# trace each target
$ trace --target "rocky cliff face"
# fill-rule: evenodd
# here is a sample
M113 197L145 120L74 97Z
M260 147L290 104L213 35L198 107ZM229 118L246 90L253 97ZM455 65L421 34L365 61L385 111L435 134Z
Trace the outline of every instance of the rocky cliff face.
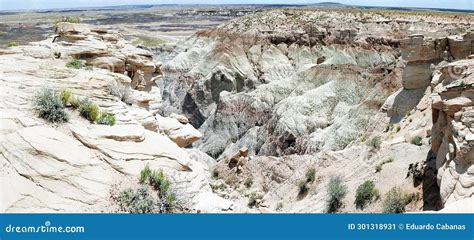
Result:
M435 138L437 122L431 123L431 85L433 72L438 64L463 59L471 54L472 33L464 31L469 28L468 18L456 22L449 18L436 17L358 14L348 12L338 13L299 11L271 11L233 20L212 30L200 32L183 43L177 50L179 54L172 60L164 63L162 69L164 76L160 86L163 90L163 114L180 111L188 117L191 123L203 133L203 138L193 145L220 161L215 170L230 188L220 191L222 195L239 203L254 191L262 192L262 211L278 209L277 205L285 205L282 211L324 211L325 187L320 183L307 198L298 196L298 184L308 169L315 168L320 176L319 182L324 183L329 176L340 173L353 188L367 179L373 179L385 193L389 186L402 185L409 191L413 190L425 192L425 203L412 207L412 211L438 209L443 205L434 195L430 201L429 192L440 192L435 188L428 191L428 184L420 186L404 178L410 165L423 164L428 153L431 135ZM242 159L237 166L231 167L234 154L243 148L248 149L249 160ZM373 174L374 166L390 158L396 160L380 173ZM381 148L375 150L366 147L375 138L381 139ZM354 211L353 203L347 199L345 211ZM243 186L250 177L255 181L249 190ZM437 168L433 168L431 178L436 179ZM421 147L416 147L413 141L419 138ZM368 211L381 211L379 206ZM218 179L217 186L223 184Z
M332 176L340 176L348 190L340 211L349 212L361 211L354 204L356 188L368 179L374 183L382 197L393 187L398 186L413 199L406 211L436 210L445 207L445 211L468 211L473 191L473 73L471 17L376 14L370 12L280 10L263 12L233 20L214 29L199 32L177 45L173 52L154 52L131 45L112 29L81 24L59 23L56 37L25 46L0 51L1 110L0 175L2 187L1 211L14 212L60 211L64 212L109 211L113 194L118 189L135 184L139 173L147 164L154 169L163 169L189 211L283 212L325 212L328 195L327 183ZM91 124L69 108L70 122L60 125L50 124L35 116L32 104L33 95L44 86L59 89L68 88L76 97L87 97L118 118L115 127ZM362 211L379 213L383 207L379 199ZM73 57L88 66L78 69L65 67ZM163 63L153 59L170 54ZM306 180L309 171L315 171L311 181Z
M440 196L444 205L449 205L466 198L471 198L471 203L474 190L474 131L473 127L474 105L474 59L465 59L446 64L440 67L436 72L431 84L433 93L432 97L433 119L433 132L432 141L433 161L432 163L437 171L437 182L440 189Z
M473 187L471 170L473 157L471 147L472 147L469 115L470 107L473 103L472 88L472 59L474 35L471 31L457 36L426 38L422 35L414 35L401 42L402 58L407 62L403 76L403 89L399 94L410 91L424 92L427 88L431 91L433 128L431 134L431 151L428 155L427 167L425 171L427 187L435 195L439 192L439 196L434 196L430 199L437 209L463 199L472 197ZM393 104L395 109L400 110ZM407 107L411 108L410 103Z
M3 51L0 57L0 79L2 86L0 93L1 117L0 130L2 134L0 141L1 189L0 212L104 212L114 211L115 207L110 201L111 193L138 182L138 174L147 164L153 169L162 169L171 180L178 197L189 211L222 211L231 209L232 203L213 194L208 180L210 160L203 153L182 148L197 140L201 135L184 118L177 115L165 118L155 114L162 99L153 82L160 77L159 65L154 63L150 52L131 45L113 31L82 24L59 23L58 36L44 41ZM114 126L92 124L80 117L77 112L68 108L69 122L59 125L49 123L37 117L33 109L33 99L37 91L45 87L56 89L67 89L78 98L87 98L98 104L102 110L115 114L117 122ZM65 67L72 58L88 65L78 69Z
M397 63L399 55L396 48L398 43L392 39L376 39L365 30L355 31L363 23L357 22L343 28L327 20L332 17L324 13L296 13L276 11L256 16L236 20L212 30L199 33L185 43L185 50L172 60L163 65L164 77L163 81L164 113L180 110L190 118L191 123L204 133L204 137L196 146L217 159L227 158L241 147L248 146L252 154L278 156L295 153L312 153L323 149L340 150L356 139L366 127L370 115L375 113L396 86L401 70ZM282 28L269 30L271 25Z

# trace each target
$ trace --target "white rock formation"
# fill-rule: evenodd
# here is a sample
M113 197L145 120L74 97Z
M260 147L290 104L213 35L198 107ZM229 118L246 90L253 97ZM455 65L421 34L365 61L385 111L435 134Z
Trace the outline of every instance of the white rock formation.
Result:
M3 135L0 139L0 177L1 183L0 212L110 212L110 192L123 182L136 182L139 173L147 163L154 169L162 169L171 180L180 200L185 201L190 211L214 212L227 211L232 208L232 202L222 199L213 193L208 181L210 161L207 156L197 153L191 155L167 137L158 132L158 123L152 113L139 103L153 101L154 96L147 96L129 89L139 100L129 105L110 93L109 85L114 84L121 84L129 88L132 81L121 69L134 72L142 70L146 73L155 72L155 66L149 53L131 46L117 35L103 29L99 31L86 25L60 24L60 38L52 44L51 39L25 46L17 47L22 50L0 55L0 79L1 83L0 100L0 131ZM116 126L108 126L92 124L81 118L75 110L67 109L70 119L68 123L56 125L48 123L37 117L32 107L34 94L45 86L56 89L68 89L78 98L87 97L99 105L101 109L115 114L117 119ZM72 69L66 67L67 56L74 56L96 64L102 61L114 63L112 69ZM181 130L172 128L172 135L185 142L190 142L201 133L184 126ZM53 58L55 51L63 53L61 59ZM153 90L145 94L154 94Z

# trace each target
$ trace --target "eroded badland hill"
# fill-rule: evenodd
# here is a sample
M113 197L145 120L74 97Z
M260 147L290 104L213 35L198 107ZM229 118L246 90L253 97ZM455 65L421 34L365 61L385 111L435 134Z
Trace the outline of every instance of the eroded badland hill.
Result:
M108 212L122 211L143 212L383 212L438 210L453 212L473 212L474 182L474 32L472 15L429 12L416 13L349 9L279 9L243 13L217 26L199 30L188 37L174 39L163 45L151 47L143 36L140 41L129 41L125 29L97 23L92 24L57 22L55 32L44 40L0 50L1 112L0 164L1 193L0 210L7 212ZM68 122L51 123L38 115L38 94L46 92L63 100L57 107L66 112Z

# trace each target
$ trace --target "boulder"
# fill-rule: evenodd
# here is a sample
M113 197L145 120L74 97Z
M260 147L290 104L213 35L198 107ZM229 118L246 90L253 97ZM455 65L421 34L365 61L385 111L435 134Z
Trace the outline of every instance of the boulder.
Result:
M181 123L177 119L169 117L163 117L159 115L156 115L156 119L159 131L167 136L176 143L179 147L186 147L190 145L194 142L198 140L202 137L202 134L197 130L189 123L185 124Z
M188 124L189 122L188 118L186 116L174 113L173 113L168 117L173 118L177 120L181 123L184 124Z

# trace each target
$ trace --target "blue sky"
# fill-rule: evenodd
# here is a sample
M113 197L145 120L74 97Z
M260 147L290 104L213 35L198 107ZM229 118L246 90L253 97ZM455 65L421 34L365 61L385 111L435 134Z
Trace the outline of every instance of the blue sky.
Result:
M286 0L182 0L178 1L168 0L92 0L0 0L0 10L21 10L42 9L65 8L107 6L137 4L174 4L178 3L183 4L193 4L197 3L206 4L239 4L243 3L266 4L286 4L290 3L299 4L329 1L338 2L346 4L369 6L381 6L414 7L448 8L455 9L463 9L474 10L474 0L388 0L390 1L382 0L294 0L290 1Z

